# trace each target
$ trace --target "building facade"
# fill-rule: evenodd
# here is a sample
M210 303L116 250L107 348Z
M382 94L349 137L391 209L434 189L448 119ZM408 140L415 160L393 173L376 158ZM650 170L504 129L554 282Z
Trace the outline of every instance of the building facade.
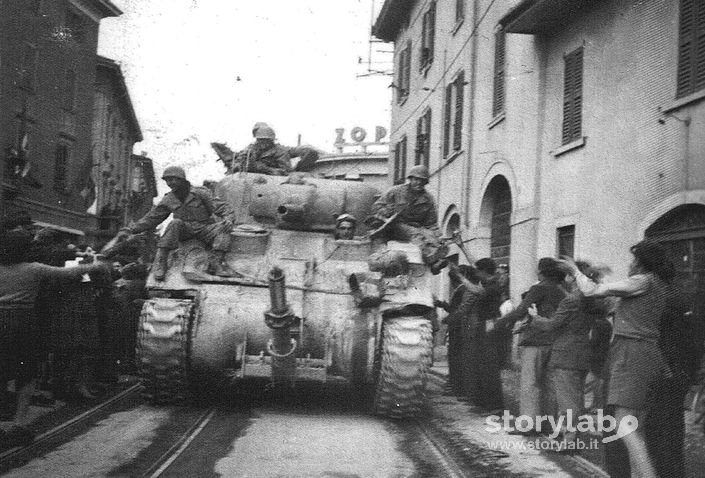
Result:
M130 219L132 207L129 202L146 192L155 190L153 171L151 175L151 183L147 182L133 181L133 173L148 178L141 171L150 160L144 156L135 157L132 153L134 144L143 140L139 125L120 66L111 59L98 56L96 74L92 145L93 166L91 174L95 189L95 199L90 210L96 214L98 221L98 229L108 234L113 234ZM133 163L132 158L139 159L139 166ZM139 195L131 196L132 191ZM137 166L140 171L133 171Z
M90 184L93 105L99 23L103 18L121 15L120 10L108 0L1 0L0 5L0 141L3 151L1 215L17 209L26 210L39 223L79 236L94 225L95 218L86 212L90 204Z
M438 200L443 229L461 229L467 245L475 257L492 256L510 265L514 299L536 279L535 268L538 257L565 254L609 264L617 276L626 275L630 258L628 247L647 236L663 242L673 253L681 281L695 297L705 297L705 89L705 1L639 2L624 0L560 2L553 0L494 1L428 0L409 2L386 0L373 28L377 37L395 43L395 71L391 131L394 165L392 176L401 182L406 167L427 160L433 175L429 187Z

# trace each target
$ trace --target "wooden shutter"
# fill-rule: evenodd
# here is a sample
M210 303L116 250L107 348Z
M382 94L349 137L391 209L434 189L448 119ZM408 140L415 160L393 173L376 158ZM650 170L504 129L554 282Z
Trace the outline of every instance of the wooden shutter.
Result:
M676 94L677 98L683 97L705 88L705 0L681 0L680 7L677 83Z
M444 157L448 156L450 148L450 133L451 125L452 103L452 99L453 85L452 83L446 86L445 97L445 104L443 132L443 153Z
M409 95L410 82L411 60L411 41L408 41L405 49L406 53L404 56L404 81L403 85L404 93L404 99Z
M430 5L428 13L429 16L428 21L428 44L427 63L432 63L434 56L435 41L436 19L436 3L434 0Z
M461 72L455 80L455 104L454 121L453 150L457 151L461 149L462 143L463 104L464 98L464 72Z
M424 155L423 164L428 167L430 162L430 155L431 145L430 141L431 137L431 126L432 114L430 109L428 109L425 115L424 128Z
M406 177L407 152L407 138L405 135L400 142L401 151L400 156L400 176L399 180L403 183L405 181Z
M582 116L582 100L583 48L581 47L565 56L564 77L563 121L562 128L562 144L566 144L579 138L582 134L582 128L581 124Z
M64 191L66 187L66 179L69 156L69 148L67 144L59 143L56 148L55 155L54 187L57 190Z
M424 116L422 115L417 119L416 130L416 138L415 157L414 164L418 165L422 163L424 152Z
M456 0L456 23L460 22L464 17L465 4L464 0Z
M495 33L495 51L493 95L493 102L492 113L494 117L500 114L504 109L505 87L505 42L506 36L504 30L500 30Z
M404 74L404 60L405 50L401 50L398 56L397 75L396 87L395 89L396 91L397 103L399 103L403 100L404 96L403 92Z

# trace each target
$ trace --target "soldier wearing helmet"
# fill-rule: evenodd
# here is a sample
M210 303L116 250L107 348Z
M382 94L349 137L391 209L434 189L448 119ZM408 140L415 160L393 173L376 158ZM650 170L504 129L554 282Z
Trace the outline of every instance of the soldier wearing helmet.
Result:
M418 245L421 249L424 262L431 267L432 272L436 274L448 264L445 259L448 249L441 241L437 223L437 209L432 195L424 189L429 180L429 172L427 167L423 165L418 165L411 168L407 176L408 183L394 186L382 195L372 206L372 215L366 222L373 227L378 227L396 214L396 218L387 227L384 232L388 240L409 241Z
M337 240L353 240L354 238L357 220L352 214L344 213L337 217L335 223L335 229L334 238Z
M169 166L164 171L162 178L171 190L142 218L133 225L122 229L118 234L118 238L123 239L130 235L152 230L172 214L174 218L167 226L157 245L157 251L153 268L154 278L163 281L167 271L168 252L179 247L179 241L197 238L207 246L212 246L212 254L208 272L215 275L224 276L236 275L225 261L225 256L229 248L230 234L235 216L235 213L227 203L214 196L206 187L193 187L186 178L185 170L178 166Z
M318 152L313 148L304 146L296 147L286 147L275 142L276 134L272 127L262 122L257 122L253 127L252 131L255 142L235 155L235 159L230 166L228 174L239 171L255 172L272 175L286 175L294 171L309 171L318 159ZM291 158L301 158L294 169L292 166Z

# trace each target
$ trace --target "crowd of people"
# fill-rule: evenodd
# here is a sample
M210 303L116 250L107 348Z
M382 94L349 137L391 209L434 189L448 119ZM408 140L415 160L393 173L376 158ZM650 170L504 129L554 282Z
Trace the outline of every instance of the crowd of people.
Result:
M507 433L529 436L548 435L563 443L556 450L574 453L580 448L576 444L581 438L574 427L566 427L568 414L572 414L574 425L580 416L591 412L586 405L586 383L592 387L592 408L604 408L603 414L632 427L619 432L619 439L604 444L607 470L612 477L685 476L684 443L684 398L697 373L703 353L703 325L687 306L688 302L674 280L675 270L661 244L645 240L631 247L632 260L627 278L612 282L603 282L605 269L586 262L546 257L539 260L537 266L537 282L524 293L518 306L506 308L507 284L491 259L481 259L474 264L455 267L449 273L454 289L449 303L437 301L436 306L447 310L449 379L446 393L470 403L476 412L500 416L505 410L500 364L506 363L507 336L517 335L520 368L518 417L532 417L533 428L514 426ZM551 416L565 418L554 422L563 426L557 431L536 418Z
M148 269L143 257L145 244L126 244L111 258L113 262L97 259L90 245L76 246L62 232L36 226L28 214L20 211L5 218L0 229L0 320L0 420L11 422L10 428L0 430L0 448L30 444L35 435L30 427L29 406L34 405L54 407L57 401L82 401L95 399L118 381L118 372L128 372L135 368L135 340L139 310L135 301L145 297L144 285Z

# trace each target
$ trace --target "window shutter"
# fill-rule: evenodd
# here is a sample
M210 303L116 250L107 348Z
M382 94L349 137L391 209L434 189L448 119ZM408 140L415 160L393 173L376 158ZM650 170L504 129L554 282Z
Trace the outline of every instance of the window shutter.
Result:
M411 45L411 41L407 41L406 54L404 57L404 86L403 84L404 91L404 95L405 99L409 94L410 84L411 58L411 53L412 49Z
M450 138L451 117L452 111L452 94L453 84L449 84L446 88L445 97L445 101L443 141L443 153L444 157L447 157L449 152Z
M580 138L582 131L582 94L583 72L583 49L581 48L576 51L573 67L574 68L573 79L573 87L572 98L573 102L571 124L571 141Z
M562 144L566 144L578 138L582 135L582 86L583 64L583 48L581 47L565 56L564 61L564 87L563 110L562 137Z
M416 165L421 164L422 159L424 152L424 132L423 128L424 116L420 116L417 120L416 129L416 136L415 159L414 164Z
M694 91L698 91L705 88L705 1L698 1L696 28L696 42L695 47L696 51L695 66L695 82Z
M696 18L694 0L681 0L680 7L679 36L678 57L677 86L676 97L679 98L690 94L693 90L694 49L695 23Z
M455 80L455 90L456 94L455 103L454 134L453 141L453 149L456 151L461 149L462 143L462 127L463 117L464 85L464 72L461 72Z
M436 19L436 3L434 0L430 5L428 15L429 13L429 23L428 28L429 32L427 61L429 64L433 62L434 55L435 41Z
M404 136L401 141L400 167L400 176L399 180L403 183L405 181L406 177L407 152L407 138L408 137Z
M404 78L404 60L405 50L403 50L399 53L398 60L397 74L396 89L397 103L399 103L403 100L404 96L403 92Z
M425 66L427 61L428 55L427 41L428 35L428 16L429 12L425 12L422 17L422 29L420 51L420 58L419 69L422 70Z
M400 151L399 142L396 142L394 149L394 163L393 180L394 184L397 184L399 180L400 170Z
M425 121L424 136L425 140L424 149L424 159L423 164L428 167L430 162L430 152L431 126L432 114L430 108L425 115Z
M500 30L495 33L495 53L494 76L493 103L492 113L494 118L504 110L505 86L505 57L506 53L505 46L505 42L506 36L504 30Z
M54 189L61 191L64 191L66 187L66 176L69 152L68 145L59 143L57 146L55 153Z

